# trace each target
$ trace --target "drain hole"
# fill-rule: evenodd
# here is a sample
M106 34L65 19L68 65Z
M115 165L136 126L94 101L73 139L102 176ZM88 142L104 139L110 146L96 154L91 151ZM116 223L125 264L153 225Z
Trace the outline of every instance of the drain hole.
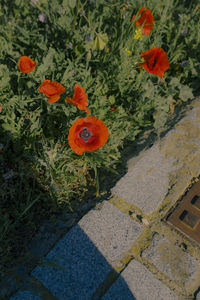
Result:
M185 210L184 210L180 216L179 219L184 223L188 225L193 228L194 228L197 223L198 223L199 219L198 217L197 217L191 213Z
M197 195L196 195L192 198L191 202L192 204L196 206L196 207L200 209L200 197Z

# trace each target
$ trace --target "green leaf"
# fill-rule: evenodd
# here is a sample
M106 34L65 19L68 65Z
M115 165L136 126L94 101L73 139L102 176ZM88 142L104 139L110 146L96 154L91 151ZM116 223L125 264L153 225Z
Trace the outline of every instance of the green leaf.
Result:
M109 99L109 103L112 105L115 104L115 98L112 94L110 97L109 95L108 101Z
M75 52L76 56L78 56L84 53L85 52L85 48L80 44L79 44L75 46Z
M53 0L55 1L51 1L50 4L53 11L56 11L59 6L59 1L57 0Z
M179 96L181 100L185 102L186 101L189 99L195 98L194 97L194 96L192 92L192 89L190 87L182 85L181 87Z
M170 85L173 86L178 86L180 83L180 79L179 79L175 77L173 77L170 81Z
M155 121L154 122L154 127L155 129L162 128L165 124L168 118L168 113L164 111L158 111L154 113L153 117Z
M72 9L75 8L76 4L76 0L68 0L68 4ZM63 2L64 2L64 1L63 0Z
M71 20L68 16L64 15L62 15L62 16L58 18L57 22L61 27L66 28L68 26L70 26L70 22Z
M27 87L30 88L34 86L34 83L32 81L28 81L27 83Z
M75 70L66 69L63 75L62 82L65 83L69 80L71 80L73 77L75 72L73 71Z
M0 89L2 89L8 86L9 84L10 78L8 77L4 78L3 77L0 81Z
M145 84L144 82L144 86L143 86L145 91L143 95L143 98L148 97L146 98L150 98L153 97L155 92L156 88L153 84L151 80L148 80Z
M53 48L49 48L49 50L47 54L43 59L43 63L39 65L35 74L36 79L37 78L40 78L40 80L42 76L44 76L47 71L52 69L53 63L53 59L56 54L56 52Z
M88 41L84 43L84 47L86 51L87 51L93 48L94 42L93 40L89 41Z
M93 49L94 50L103 50L105 46L108 42L108 38L107 34L104 34L101 33L97 34L97 35L94 42Z
M65 13L69 13L70 9L69 11L69 1L67 0L63 0L62 5L65 10Z

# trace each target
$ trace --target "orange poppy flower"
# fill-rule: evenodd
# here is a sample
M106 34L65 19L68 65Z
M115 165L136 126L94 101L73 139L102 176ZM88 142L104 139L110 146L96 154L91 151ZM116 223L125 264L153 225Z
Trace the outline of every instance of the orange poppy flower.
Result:
M30 58L26 56L21 56L19 59L18 64L19 70L23 73L28 73L32 72L37 64L37 63Z
M48 101L48 102L53 103L58 101L60 97L60 93L61 94L65 92L65 88L59 83L55 81L45 80L44 80L38 89L38 90L44 94L49 98Z
M72 126L69 131L68 140L69 144L73 151L79 155L82 155L84 151L92 151L104 146L108 139L108 130L106 126L103 121L100 120L94 116L88 116L86 117L77 119Z
M139 19L135 21L137 26L142 27L142 34L147 35L149 35L151 31L153 28L155 21L150 9L143 7L139 10L138 15L140 15ZM133 22L134 20L136 16L137 15L133 15L132 20ZM143 28L142 26L143 24Z
M87 96L83 87L82 88L79 84L75 84L74 89L74 91L73 98L71 99L67 97L66 96L65 101L74 105L80 109L80 110L84 110L88 113L90 113L89 109L85 106L88 106L88 103Z
M160 77L161 77L164 75L164 71L166 71L169 67L169 62L167 53L161 48L153 48L151 49L146 51L140 54L140 56L144 59L144 63L140 63L139 66L144 68L147 72L154 74Z

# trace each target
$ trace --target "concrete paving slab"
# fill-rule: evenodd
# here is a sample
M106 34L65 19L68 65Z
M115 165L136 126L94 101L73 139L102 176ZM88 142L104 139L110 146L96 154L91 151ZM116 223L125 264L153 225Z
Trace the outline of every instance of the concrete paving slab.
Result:
M141 225L112 205L108 202L104 201L101 210L91 210L87 215L87 217L82 218L78 224L91 240L97 248L110 264L114 264L117 259L121 258L121 255L128 250L131 246L133 242L139 235L142 232L143 228Z
M165 197L168 191L169 185L169 180L168 175L171 170L172 166L172 160L165 160L164 155L160 153L158 142L154 146L147 150L138 157L138 160L134 166L129 162L130 167L127 174L121 179L111 191L118 196L132 204L137 206L145 213L150 213L156 209L159 204Z
M92 210L79 221L78 225L74 227L59 241L48 255L45 260L53 260L58 259L55 263L67 269L43 266L35 268L32 273L51 293L60 299L65 300L82 300L89 299L95 291L100 283L105 279L107 275L112 269L112 265L116 259L120 258L124 251L127 251L136 237L142 232L142 227L136 222L118 210L118 209L107 202L104 202L103 207L99 210Z
M181 190L179 186L179 191L182 192L193 177L198 177L199 173L200 140L200 100L198 99L192 103L192 110L187 112L185 117L177 123L175 127L168 132L161 140L157 142L150 148L141 152L137 157L134 157L128 161L128 171L126 175L118 181L111 191L112 193L134 205L139 207L144 213L149 214L153 212L165 198L170 187L174 185L181 180L182 183Z
M152 241L152 245L143 252L143 256L151 261L160 271L164 273L172 279L177 280L180 284L185 285L191 280L196 271L199 264L193 257L179 247L175 245L170 242L165 238L159 235L155 235Z
M146 268L141 264L135 260L132 260L129 264L127 268L123 271L118 279L110 288L106 294L102 298L102 300L156 300L154 299L163 300L178 300L177 296L166 286L162 282L155 278L153 274Z

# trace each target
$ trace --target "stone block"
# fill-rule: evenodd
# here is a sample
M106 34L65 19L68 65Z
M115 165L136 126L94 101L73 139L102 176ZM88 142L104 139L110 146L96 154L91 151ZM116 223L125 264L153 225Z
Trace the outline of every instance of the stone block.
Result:
M162 282L155 278L155 276L146 268L141 264L135 260L132 260L127 267L121 274L121 275L102 298L102 300L156 300L154 299L163 300L178 300L178 297L166 286Z
M169 185L169 174L172 168L172 160L165 160L164 155L160 152L159 148L159 144L157 143L149 149L142 153L135 164L130 167L127 174L123 178L119 180L115 187L111 190L113 194L118 196L130 203L134 205L139 207L143 212L148 214L154 211L160 203L165 197L168 191Z
M198 263L195 259L186 252L176 245L175 245L170 242L165 238L159 235L155 235L152 242L152 245L143 252L143 256L152 262L157 268L157 269L166 274L170 278L179 282L183 285L187 285L197 269Z

